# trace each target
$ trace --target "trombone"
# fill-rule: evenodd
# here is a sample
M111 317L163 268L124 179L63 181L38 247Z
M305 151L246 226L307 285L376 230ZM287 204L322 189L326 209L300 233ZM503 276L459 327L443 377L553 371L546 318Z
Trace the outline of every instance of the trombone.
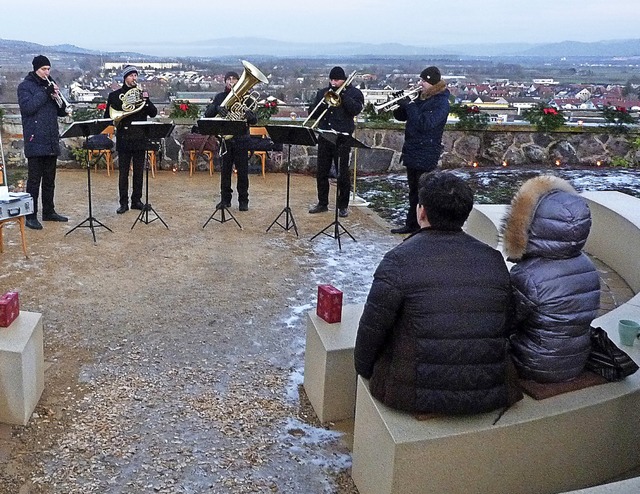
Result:
M340 94L353 80L357 73L357 71L353 71L339 88L335 90L331 89L327 90L324 95L314 109L310 112L308 116L302 124L302 126L306 126L313 116L319 109L323 103L327 105L324 110L315 120L314 124L309 128L313 129L317 126L330 107L338 107L342 102Z

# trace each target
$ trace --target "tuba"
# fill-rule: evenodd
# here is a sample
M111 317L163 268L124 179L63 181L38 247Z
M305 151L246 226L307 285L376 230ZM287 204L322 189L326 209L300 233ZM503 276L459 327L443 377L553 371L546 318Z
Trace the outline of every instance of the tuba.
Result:
M256 91L252 92L249 91L258 83L268 83L267 77L256 67L248 61L242 60L244 70L239 79L225 98L220 105L228 110L228 114L225 118L229 120L245 120L245 114L246 110L253 111L257 106L257 102L260 94Z
M122 110L118 110L112 107L109 108L109 115L116 125L124 118L139 111L144 107L146 102L143 97L143 90L137 85L132 87L124 93L122 93L119 97L122 103Z

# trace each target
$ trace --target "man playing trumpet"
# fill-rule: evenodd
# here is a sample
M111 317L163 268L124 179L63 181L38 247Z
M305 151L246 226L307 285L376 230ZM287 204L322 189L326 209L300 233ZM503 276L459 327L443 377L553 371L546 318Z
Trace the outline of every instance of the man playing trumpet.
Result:
M156 117L157 109L150 100L146 92L137 87L138 70L135 66L127 65L122 72L123 86L108 95L104 118L113 118L112 113L117 113L119 117L116 122L116 149L118 154L119 174L119 208L116 210L117 214L124 214L129 208L128 194L129 182L129 169L131 162L133 167L133 181L131 197L131 208L141 210L145 207L142 201L143 173L148 142L130 125L134 121L144 121L149 117Z
M330 82L329 87L318 90L315 99L309 108L309 118L321 118L317 128L324 130L330 130L351 135L355 129L354 118L364 109L364 96L360 90L349 84L341 90L347 79L346 75L342 67L334 67L330 72L329 76ZM332 163L336 162L338 174L338 183L337 206L340 217L348 217L348 209L351 179L349 169L350 147L344 145L344 136L339 136L335 144L325 139L319 139L318 144L317 167L317 189L318 203L310 209L309 213L313 214L328 211L329 195L329 179ZM338 106L331 106L325 103L328 91L336 92L340 89Z
M37 217L39 192L42 187L42 217L44 221L67 222L68 218L58 214L54 207L54 196L57 158L60 154L58 118L66 115L66 105L60 96L58 87L49 77L51 64L47 56L39 55L32 60L33 69L18 86L17 91L18 100L22 121L24 141L24 150L28 165L28 174L26 190L33 198L34 212L27 215L25 224L29 228L39 230L43 228Z
M392 229L390 233L401 234L412 233L420 229L417 217L418 193L420 176L424 173L434 170L437 166L442 149L442 136L450 108L449 99L450 94L438 68L433 65L424 69L420 74L420 82L422 89L418 97L413 100L407 96L398 102L398 107L393 113L395 120L406 121L405 130L405 138L402 150L401 161L407 169L407 176L409 188L409 205L404 226Z

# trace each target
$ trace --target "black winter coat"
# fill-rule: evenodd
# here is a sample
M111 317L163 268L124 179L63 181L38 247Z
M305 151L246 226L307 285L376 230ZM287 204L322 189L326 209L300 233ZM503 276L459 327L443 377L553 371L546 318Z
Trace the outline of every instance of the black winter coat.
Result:
M415 99L413 103L397 108L394 112L394 119L401 121L406 121L405 132L405 138L402 150L402 162L406 167L427 172L436 168L442 151L442 136L450 108L449 99L450 93L443 80L432 86L426 98L419 97Z
M147 140L142 137L140 132L134 129L131 123L135 121L146 121L148 117L154 118L158 113L157 109L150 99L147 99L143 107L138 111L121 119L116 128L116 147L118 151L128 151L143 150L148 148ZM123 86L117 90L112 92L108 95L104 118L110 118L110 108L114 108L115 110L122 111L122 101L119 97L131 88L123 84Z
M226 90L217 94L216 95L211 104L206 107L204 116L207 118L217 117L219 114L219 110L224 100L230 92L230 90ZM233 142L237 145L249 146L250 140L250 131L248 128L245 134L241 135L237 135L232 138ZM257 115L252 111L248 111L245 115L247 123L250 125L254 125L258 122Z
M56 156L60 155L58 118L66 115L65 109L58 106L47 91L48 82L37 76L34 72L30 72L18 86L17 93L22 120L24 143L24 150L26 158L41 156Z
M386 254L377 269L358 329L354 354L356 371L365 378L370 378L370 390L375 397L390 407L414 413L470 414L486 412L509 405L506 378L506 332L510 292L509 275L501 253L461 231L441 231L424 228Z
M341 105L334 107L329 107L319 123L318 128L324 130L334 130L337 132L352 134L355 129L355 123L354 118L364 109L364 95L359 89L349 84L340 94L341 100ZM314 113L314 110L323 99L326 92L332 88L330 86L318 90L313 102L308 109L312 118L318 118L327 106L323 103Z

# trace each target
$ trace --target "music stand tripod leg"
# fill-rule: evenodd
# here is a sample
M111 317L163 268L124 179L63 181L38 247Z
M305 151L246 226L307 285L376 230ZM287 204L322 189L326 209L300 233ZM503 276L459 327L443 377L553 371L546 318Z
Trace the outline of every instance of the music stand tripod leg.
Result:
M337 240L340 251L341 249L341 234L347 234L353 241L357 241L350 232L343 226L339 220L338 200L339 198L340 170L340 166L336 166L338 174L336 188L335 204L334 217L334 221L311 238L310 240L313 240L317 237L322 234L329 236ZM333 235L326 232L331 228L333 228Z
M145 149L145 203L143 207L138 216L132 226L131 231L139 221L143 223L148 224L158 219L168 230L169 228L167 224L152 206L149 201L149 170L150 166L149 159L149 155ZM155 216L151 219L149 219L149 212L153 212Z
M266 232L270 231L274 224L277 224L286 231L288 231L292 228L294 229L296 236L298 236L298 232L294 217L292 211L290 207L290 166L291 144L289 144L288 147L287 172L286 199L286 204L284 208L270 225L267 229ZM282 225L279 221L280 217L285 213L285 225Z
M89 216L84 220L66 233L65 236L69 234L78 228L83 227L89 227L92 233L94 243L97 243L94 223L101 227L102 227L113 233L111 229L93 217L92 209L91 174L91 163L89 159L89 151L87 148L87 153L85 157L85 163L87 170L87 179L88 201ZM85 143L88 143L88 136L85 136ZM100 154L98 154L97 161L100 157ZM84 224L88 222L88 226Z

